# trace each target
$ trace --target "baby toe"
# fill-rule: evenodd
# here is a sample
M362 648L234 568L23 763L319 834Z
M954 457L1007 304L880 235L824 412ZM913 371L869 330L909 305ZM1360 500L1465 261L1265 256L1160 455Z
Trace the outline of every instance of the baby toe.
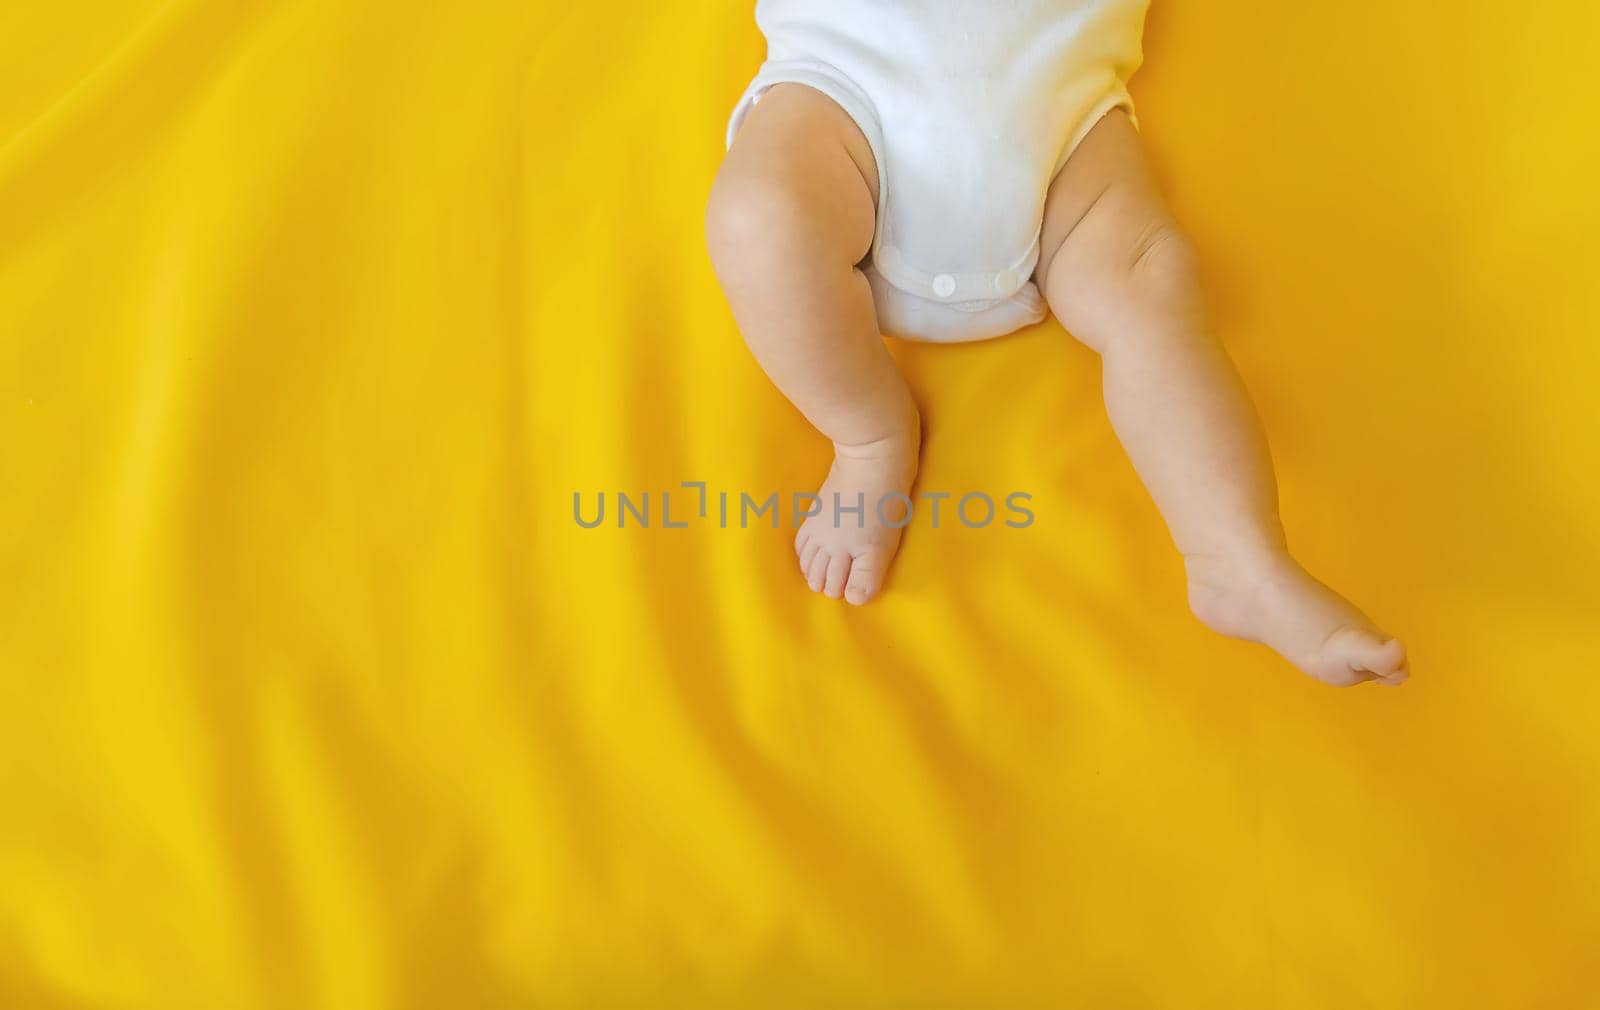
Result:
M1344 663L1351 671L1391 683L1401 683L1409 676L1404 646L1400 641L1365 628L1347 628L1330 643L1337 648Z
M881 579L878 551L867 551L853 559L844 590L845 599L851 604L860 605L867 603L877 594Z
M813 556L806 570L806 580L809 588L814 592L819 592L824 588L826 574L831 558L830 552L818 550Z
M1371 662L1366 664L1366 668L1391 683L1402 683L1409 678L1409 667L1403 643L1397 639L1388 639L1370 656Z
M823 591L825 595L833 599L839 599L843 594L847 581L848 574L852 566L852 560L850 554L845 551L840 551L833 556L826 570Z
M806 545L799 550L799 567L803 577L807 577L809 573L811 564L820 550L820 544L809 540Z

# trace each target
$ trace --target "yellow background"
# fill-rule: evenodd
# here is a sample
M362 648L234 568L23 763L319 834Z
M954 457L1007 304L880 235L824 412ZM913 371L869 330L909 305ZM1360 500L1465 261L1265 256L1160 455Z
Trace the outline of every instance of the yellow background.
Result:
M824 470L825 451L748 360L705 263L700 218L728 110L762 55L747 3L68 2L0 5L0 1006L21 1008L594 1007L1586 1008L1600 1006L1600 625L1596 381L1600 376L1599 7L1589 2L1156 0L1135 95L1158 169L1202 248L1218 314L1273 434L1291 536L1307 562L1411 642L1417 678L1403 691L1323 689L1254 647L1210 636L1186 616L1179 563L1105 424L1093 357L1051 324L985 346L897 348L928 418L924 489L1034 494L1031 530L912 527L886 599L858 612L809 596L794 569L785 531L578 529L573 491L808 490Z

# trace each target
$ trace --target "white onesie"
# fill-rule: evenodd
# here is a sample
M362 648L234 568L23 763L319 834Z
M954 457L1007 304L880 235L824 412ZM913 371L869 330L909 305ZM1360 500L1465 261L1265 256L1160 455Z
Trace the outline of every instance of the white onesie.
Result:
M875 156L880 184L876 229L867 270L883 331L908 338L946 342L974 340L1002 335L1044 318L1044 300L1031 279L1038 261L1043 205L1048 186L1079 142L1103 115L1115 108L1133 109L1125 84L1142 60L1141 35L1147 0L757 0L756 20L768 43L768 57L734 110L726 133L729 145L744 117L766 90L781 82L808 85L835 100L862 130Z

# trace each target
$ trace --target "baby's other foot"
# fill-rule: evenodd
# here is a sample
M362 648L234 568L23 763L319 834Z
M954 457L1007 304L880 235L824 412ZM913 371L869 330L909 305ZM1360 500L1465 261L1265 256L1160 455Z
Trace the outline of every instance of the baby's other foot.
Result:
M821 511L807 518L797 532L794 543L801 572L812 591L859 606L877 596L900 541L901 529L907 519L907 497L917 469L917 438L914 424L910 432L856 445L835 444L835 458L825 481L817 493ZM836 504L847 510L862 506L861 512L836 512Z
M1266 644L1311 677L1337 687L1372 681L1396 687L1410 677L1404 644L1377 628L1359 609L1310 575L1287 553L1260 562L1246 563L1223 557L1187 557L1190 606L1204 624L1225 635Z

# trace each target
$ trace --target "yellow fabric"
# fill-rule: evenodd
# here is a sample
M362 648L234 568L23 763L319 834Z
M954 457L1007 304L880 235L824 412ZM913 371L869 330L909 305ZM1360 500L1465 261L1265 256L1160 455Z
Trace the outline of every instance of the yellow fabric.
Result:
M1177 560L1103 420L1093 358L1051 323L985 346L896 348L927 411L926 489L1034 494L1032 529L912 528L886 598L857 612L804 592L783 531L659 528L578 527L572 493L660 492L694 479L731 492L809 489L825 452L747 358L705 263L699 222L727 111L762 55L747 3L58 2L0 6L0 1006L24 1008L313 1007L1600 1007L1600 749L1595 701L1600 500L1593 394L1600 332L1594 4L1394 1L1157 0L1135 96L1158 168L1202 249L1218 312L1274 438L1291 536L1309 564L1411 640L1417 679L1402 691L1326 689L1188 619Z

